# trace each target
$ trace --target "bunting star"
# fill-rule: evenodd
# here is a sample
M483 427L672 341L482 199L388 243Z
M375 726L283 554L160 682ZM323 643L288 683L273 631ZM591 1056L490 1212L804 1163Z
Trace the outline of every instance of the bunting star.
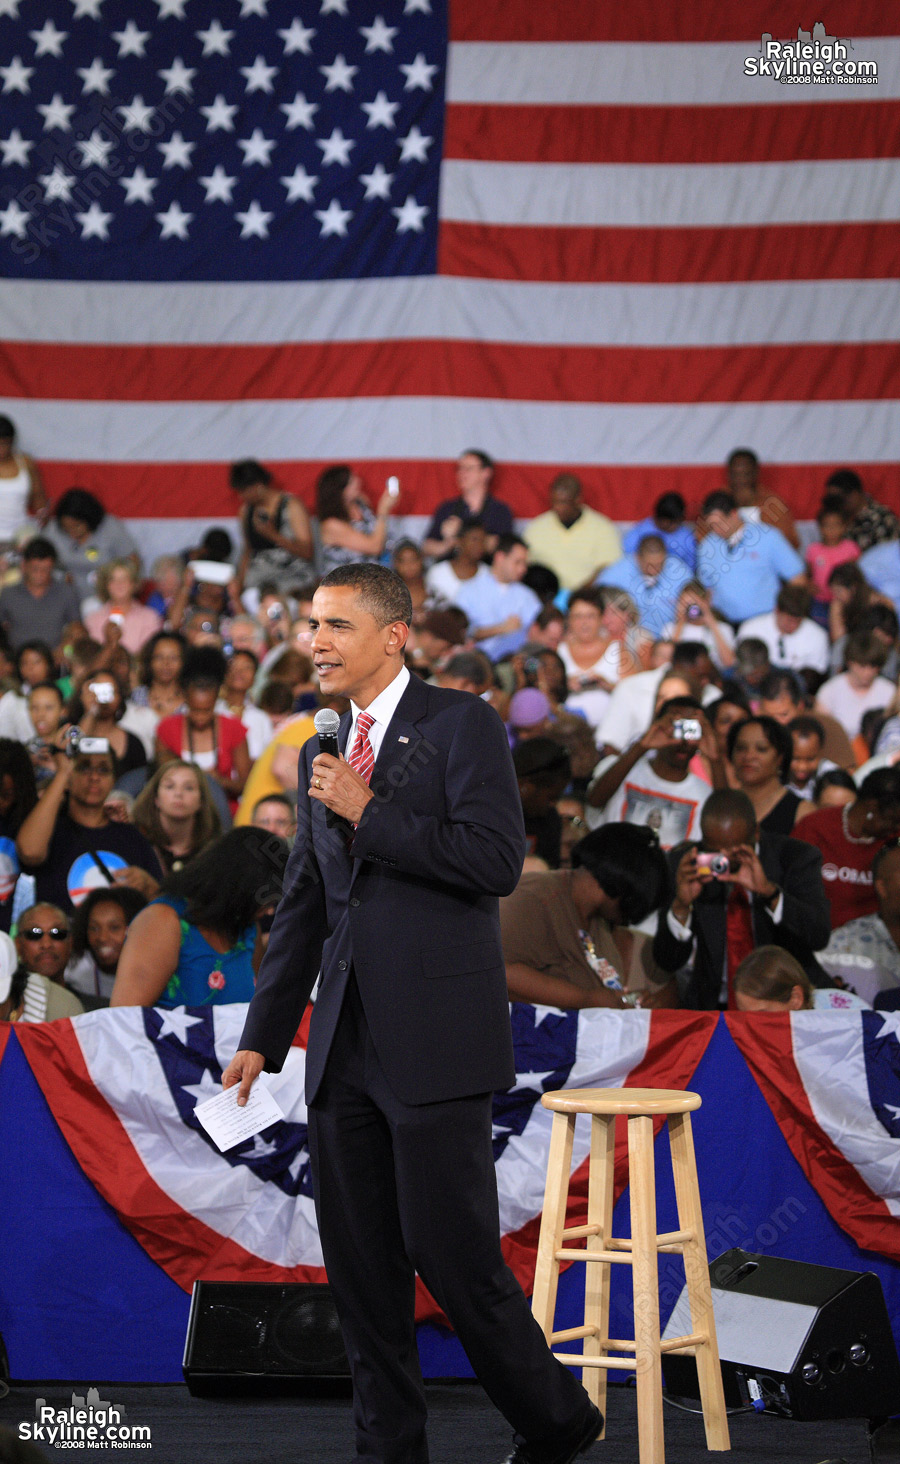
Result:
M81 167L86 168L94 164L102 168L106 168L109 156L116 146L115 141L107 137L98 129L94 129L89 138L76 142L74 147L82 153Z
M352 216L352 211L342 209L337 199L333 198L326 210L315 210L315 216L321 223L320 237L326 237L330 235L347 236L347 225Z
M77 20L84 17L96 20L100 20L100 12L102 0L72 0L74 8L73 20Z
M159 8L159 13L158 20L162 21L167 18L174 18L183 21L185 17L184 13L187 0L154 0Z

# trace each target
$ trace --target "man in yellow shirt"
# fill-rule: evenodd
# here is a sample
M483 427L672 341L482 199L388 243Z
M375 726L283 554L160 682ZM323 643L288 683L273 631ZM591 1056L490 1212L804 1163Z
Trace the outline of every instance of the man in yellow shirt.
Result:
M562 473L555 478L550 487L551 510L533 519L524 536L532 563L541 563L554 571L563 589L572 590L591 581L600 569L620 559L623 551L619 530L609 518L584 505L580 480L572 473Z

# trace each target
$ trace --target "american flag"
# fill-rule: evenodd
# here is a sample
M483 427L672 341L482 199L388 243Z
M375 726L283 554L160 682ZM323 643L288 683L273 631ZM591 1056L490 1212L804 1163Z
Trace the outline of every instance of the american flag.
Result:
M638 518L661 490L679 488L692 504L721 481L721 461L736 444L754 447L767 465L766 483L804 517L814 510L828 469L850 462L878 496L900 503L898 216L900 212L900 29L876 0L823 1L814 15L785 0L714 7L700 0L612 3L448 0L0 0L0 390L25 448L41 461L52 494L78 481L129 518L231 513L224 465L238 456L259 456L306 500L324 462L351 460L377 489L386 471L401 475L404 513L424 514L452 490L452 459L468 444L488 449L503 465L497 488L523 517L545 508L547 482L562 467L580 472L590 500L619 519ZM745 58L759 56L764 33L787 40L815 22L878 70L873 84L791 84L745 73Z

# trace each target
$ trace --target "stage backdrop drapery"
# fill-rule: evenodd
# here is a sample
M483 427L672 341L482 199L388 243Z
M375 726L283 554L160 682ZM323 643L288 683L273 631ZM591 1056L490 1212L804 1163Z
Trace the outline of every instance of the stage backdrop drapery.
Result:
M0 1169L9 1264L0 1283L0 1322L15 1377L165 1381L177 1378L193 1279L324 1279L310 1187L303 1088L303 1029L274 1088L286 1119L222 1157L193 1118L194 1102L214 1092L240 1033L244 1007L187 1010L116 1009L10 1032L0 1063ZM853 1011L721 1018L714 1013L559 1011L516 1004L512 1010L517 1063L517 1084L495 1098L494 1137L504 1249L525 1288L531 1285L551 1120L539 1101L542 1092L565 1086L653 1086L697 1089L705 1099L694 1123L709 1253L712 1257L731 1246L878 1273L900 1338L900 1016ZM429 1375L466 1374L466 1360L424 1289L418 1298L421 1352ZM587 1125L575 1137L570 1222L584 1222ZM661 1301L665 1319L681 1287L680 1261L661 1258ZM560 1313L570 1325L584 1281L578 1266L562 1278ZM668 1166L660 1154L660 1228L677 1228ZM614 1324L628 1334L630 1302L626 1277L614 1276ZM627 1234L627 1207L620 1198L616 1223Z
M76 0L43 0L40 31L33 0L9 0L0 10L3 65L0 185L0 397L55 493L79 482L127 519L227 515L226 464L249 454L264 459L306 501L323 462L354 461L376 492L388 471L401 474L404 512L422 516L452 489L452 459L469 444L486 448L503 466L496 485L522 518L546 508L548 480L562 467L581 472L591 501L622 521L643 517L659 492L678 488L692 504L721 483L724 456L738 444L755 448L767 465L765 483L805 519L813 516L827 471L851 463L879 497L899 503L900 41L896 12L872 0L819 5L817 38L839 40L852 66L874 63L875 77L800 81L746 73L768 37L795 41L804 17L791 0L723 7L698 0L537 5L527 0L248 0L223 20L216 0Z

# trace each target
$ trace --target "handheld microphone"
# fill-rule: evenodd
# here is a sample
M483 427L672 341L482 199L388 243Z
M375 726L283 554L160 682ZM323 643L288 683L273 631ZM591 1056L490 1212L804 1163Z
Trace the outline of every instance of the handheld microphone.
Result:
M339 758L338 732L341 719L334 710L329 708L322 708L315 715L313 720L318 739L320 753ZM328 827L346 827L346 821L342 819L331 809L326 806L326 823Z

